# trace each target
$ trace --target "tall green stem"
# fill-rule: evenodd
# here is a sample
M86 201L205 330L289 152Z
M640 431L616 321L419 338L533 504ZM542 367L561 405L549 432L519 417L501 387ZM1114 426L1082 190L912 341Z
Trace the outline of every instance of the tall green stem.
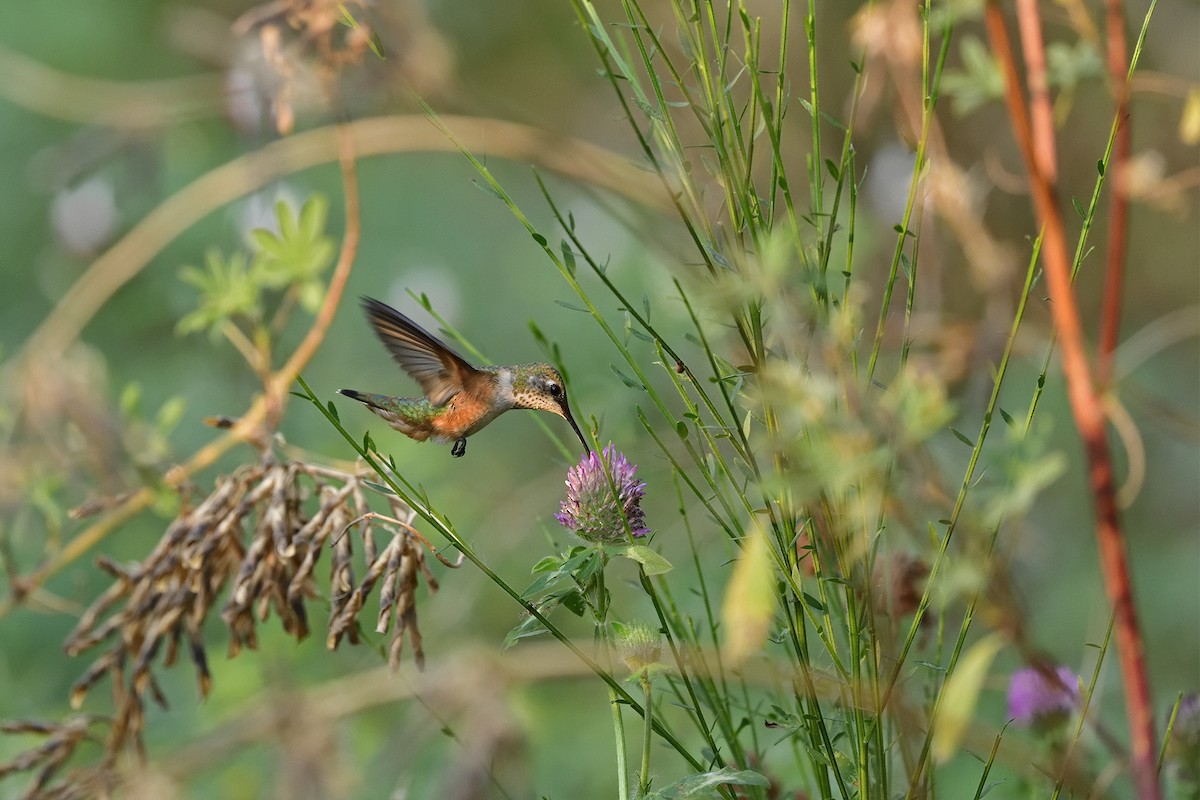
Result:
M643 727L643 734L641 768L639 776L639 784L638 797L644 797L649 793L650 785L649 767L650 763L651 727L646 723ZM643 668L641 678L645 707L649 713L652 694L651 681L647 670Z

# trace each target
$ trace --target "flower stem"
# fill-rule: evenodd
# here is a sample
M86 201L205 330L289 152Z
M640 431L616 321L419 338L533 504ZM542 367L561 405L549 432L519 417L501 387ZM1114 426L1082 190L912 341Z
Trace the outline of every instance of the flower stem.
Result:
M650 778L649 774L651 737L652 727L650 723L651 695L652 691L650 678L647 670L643 668L641 678L647 719L643 727L643 734L641 768L639 776L639 782L638 797L644 797L649 793L650 785Z
M613 716L614 731L616 742L616 756L618 795L619 800L629 800L628 795L625 733L623 723L620 706L620 701L615 691L610 686L609 691L610 703Z
M626 740L620 704L620 699L615 689L609 686L609 697L613 718L616 753L618 796L619 800L628 800L628 774ZM601 549L600 556L602 563L595 579L596 598L594 607L595 641L600 651L597 655L601 657L610 652L608 628L607 624L608 596L605 583L605 571L608 559L606 554Z

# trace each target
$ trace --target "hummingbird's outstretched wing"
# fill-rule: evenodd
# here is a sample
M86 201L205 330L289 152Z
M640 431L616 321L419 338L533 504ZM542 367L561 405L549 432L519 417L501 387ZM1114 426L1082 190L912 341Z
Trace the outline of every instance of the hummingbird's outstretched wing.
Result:
M428 400L435 405L441 405L475 381L480 373L460 356L407 317L383 302L363 296L362 303L364 311L377 334L399 365L420 384Z

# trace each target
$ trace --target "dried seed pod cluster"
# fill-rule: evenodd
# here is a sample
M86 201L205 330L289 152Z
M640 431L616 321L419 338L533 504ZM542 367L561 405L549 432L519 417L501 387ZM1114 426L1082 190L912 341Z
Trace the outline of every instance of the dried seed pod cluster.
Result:
M425 541L410 525L414 512L392 494L384 494L391 516L370 512L365 496L374 489L363 474L352 474L297 461L279 461L269 454L258 464L244 467L218 481L214 491L196 506L179 514L145 561L125 567L101 558L100 565L115 581L86 611L64 645L71 656L102 645L107 648L75 684L70 701L78 709L90 689L107 674L112 680L116 708L107 745L110 758L126 743L140 747L146 696L167 705L153 672L158 654L166 667L176 662L182 644L196 668L201 695L209 693L211 682L204 632L205 619L228 588L221 614L231 633L229 656L257 645L256 625L275 613L286 632L301 640L310 633L306 601L319 595L314 573L323 550L330 549L330 621L327 646L333 649L344 639L359 642L359 615L376 583L380 585L380 607L375 631L385 633L396 618L388 662L397 667L405 636L410 639L417 664L424 664L414 596L422 574L432 591L438 587L425 562ZM366 572L356 585L353 562L355 539L361 541ZM380 527L391 537L381 550L374 539Z
M0 765L0 779L12 773L37 771L23 798L37 798L41 800L67 800L71 798L90 798L107 796L114 787L112 772L105 767L87 767L74 770L66 781L55 784L50 783L56 774L81 744L91 738L91 727L103 720L92 715L75 715L61 722L30 720L13 721L0 724L0 730L7 734L28 734L45 737L43 744L20 754L12 760Z

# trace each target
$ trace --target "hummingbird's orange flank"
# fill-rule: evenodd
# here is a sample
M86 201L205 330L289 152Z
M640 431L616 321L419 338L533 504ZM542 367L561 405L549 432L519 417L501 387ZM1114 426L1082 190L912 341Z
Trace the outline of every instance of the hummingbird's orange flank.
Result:
M342 389L340 393L362 403L400 432L417 441L431 439L439 443L453 442L452 456L459 457L465 454L466 438L482 429L503 412L516 408L549 411L566 419L583 444L586 452L589 448L569 409L565 386L561 374L549 364L540 363L506 366L472 366L459 355L410 319L383 302L363 297L362 304L369 321L397 363L421 385L425 398L406 398Z

